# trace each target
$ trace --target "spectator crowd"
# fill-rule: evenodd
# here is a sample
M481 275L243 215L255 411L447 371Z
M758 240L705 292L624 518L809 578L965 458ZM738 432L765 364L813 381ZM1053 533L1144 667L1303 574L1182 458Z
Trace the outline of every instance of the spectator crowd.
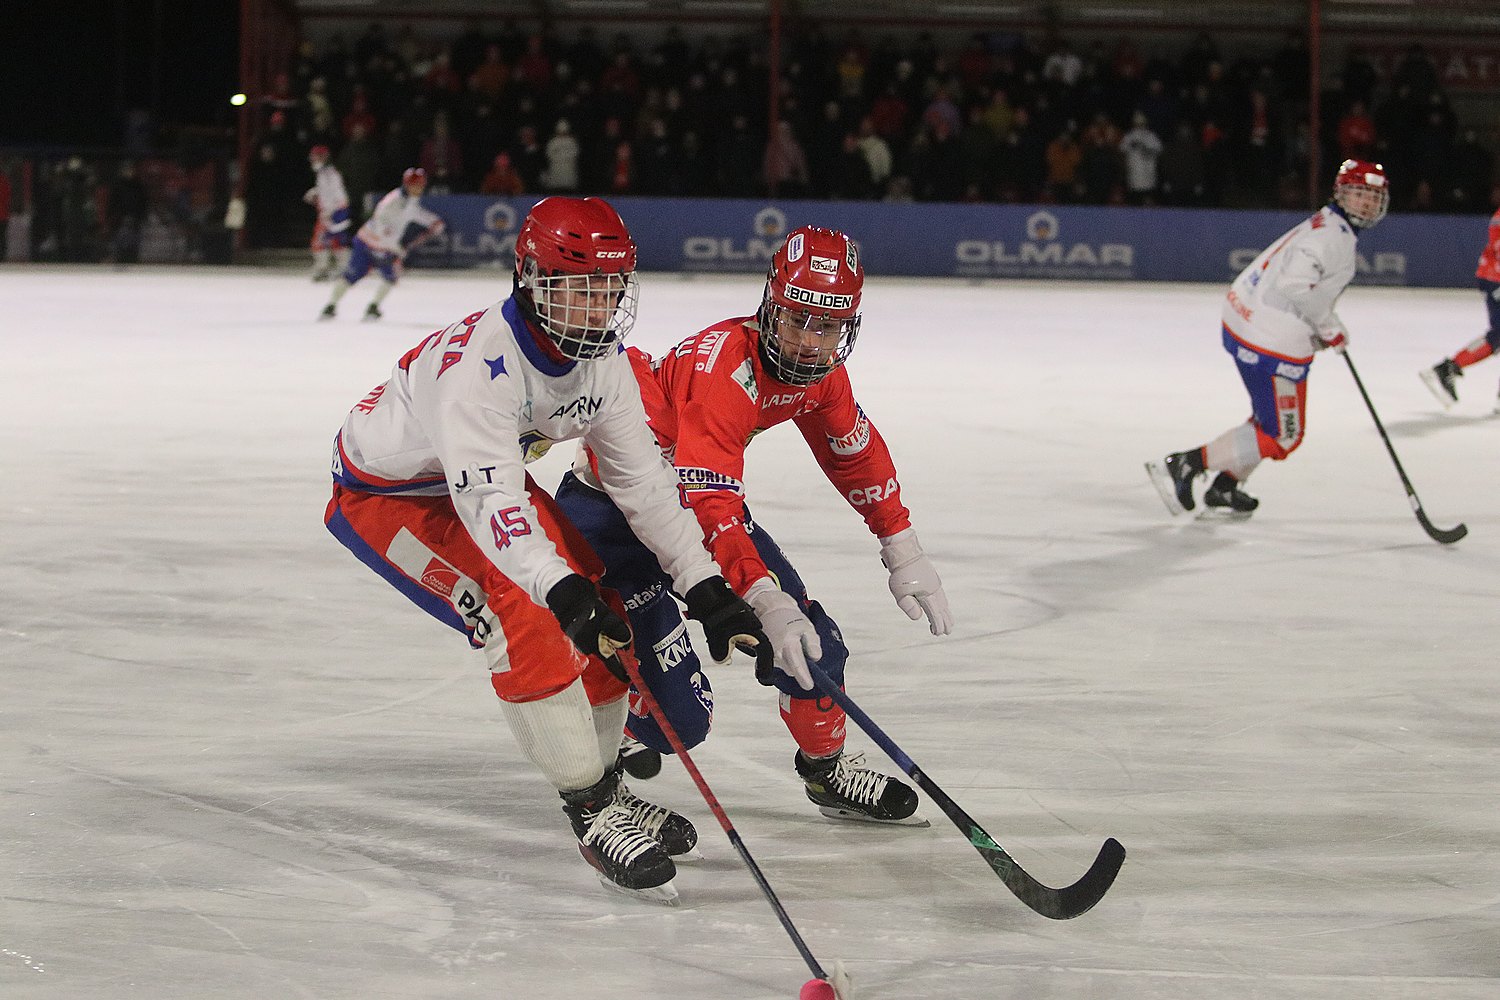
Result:
M355 225L410 165L426 169L431 193L632 195L1306 208L1310 157L1308 53L1299 35L1289 35L1273 53L1221 52L1211 35L1154 40L1148 52L1126 37L1075 46L1066 36L984 32L947 47L921 30L869 40L857 29L835 36L813 25L787 31L781 53L773 123L769 122L768 55L764 38L708 35L691 42L675 27L654 32L648 42L623 32L605 42L588 24L560 33L470 22L457 36L426 36L409 22L393 28L376 21L359 31L303 41L269 93L251 96L253 148L242 180L249 247L304 244L313 222L301 197L311 184L308 149L327 144L349 192ZM1357 47L1350 47L1320 93L1320 177L1349 155L1384 161L1392 178L1394 211L1487 212L1499 196L1491 147L1496 121L1459 122L1428 53L1415 43L1382 70ZM92 259L131 259L146 220L136 180L124 167L90 168L61 160L36 172L42 197L32 225L44 259L78 259L80 234L93 234ZM177 199L178 229L201 231L204 212Z

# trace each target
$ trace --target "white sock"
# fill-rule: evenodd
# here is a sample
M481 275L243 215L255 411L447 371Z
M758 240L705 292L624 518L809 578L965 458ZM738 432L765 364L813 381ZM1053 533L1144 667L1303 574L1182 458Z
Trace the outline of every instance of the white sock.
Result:
M592 711L595 730L601 757L606 767L612 767L618 755L623 733L623 729L628 711L628 696L622 695L618 700L605 705L595 705Z
M540 700L525 702L501 702L502 711L522 752L559 791L573 791L591 787L603 777L605 766L600 754L600 741L595 728L595 718L580 678L561 692ZM616 748L623 722L621 717L615 731ZM610 765L614 758L611 750Z

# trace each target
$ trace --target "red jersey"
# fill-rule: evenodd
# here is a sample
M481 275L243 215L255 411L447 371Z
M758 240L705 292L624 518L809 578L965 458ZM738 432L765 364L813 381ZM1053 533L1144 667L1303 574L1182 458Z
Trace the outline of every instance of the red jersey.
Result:
M828 478L878 537L888 537L910 527L909 511L902 505L896 471L886 443L855 401L847 371L839 366L814 385L793 387L776 379L762 368L753 316L722 321L687 339L658 361L635 348L627 350L640 386L650 424L663 451L679 470L682 494L702 525L709 549L732 588L742 596L756 580L769 575L744 526L744 454L751 439L760 432L790 420L796 424Z
M1486 243L1479 257L1476 277L1486 280L1500 283L1500 209L1490 220Z

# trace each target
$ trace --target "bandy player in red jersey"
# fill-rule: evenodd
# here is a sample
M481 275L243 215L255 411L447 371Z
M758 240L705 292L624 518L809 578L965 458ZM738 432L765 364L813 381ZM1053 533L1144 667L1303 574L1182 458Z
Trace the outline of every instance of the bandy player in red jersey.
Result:
M673 856L691 853L698 837L687 818L636 797L621 780L618 750L627 712L625 677L613 675L607 658L630 656L631 636L618 595L595 587L603 569L578 532L524 468L557 441L582 439L598 457L599 478L684 597L690 615L702 623L715 659L728 659L730 646L758 647L758 671L771 672L770 645L752 610L731 590L704 549L698 524L678 501L678 480L649 431L636 380L619 344L634 322L636 247L615 210L600 199L548 198L531 209L518 235L513 295L431 334L396 363L389 378L352 409L334 443L333 492L324 520L337 539L405 596L483 650L503 712L521 750L558 791L583 855L611 887L665 902L675 898Z
M677 468L684 498L698 518L710 551L733 590L754 607L784 673L757 675L780 690L780 714L799 748L794 761L810 799L828 816L918 825L916 792L894 778L862 767L859 756L844 754L845 715L830 699L817 697L803 664L811 659L841 686L848 652L836 623L809 593L787 557L749 511L743 479L747 444L760 433L788 421L795 423L830 481L880 540L880 552L897 605L914 621L925 615L934 636L950 633L953 621L939 577L917 539L888 448L855 399L845 364L859 332L863 272L857 248L844 233L806 226L793 231L774 256L757 315L724 320L687 339L660 360L628 350L658 444ZM559 504L605 562L604 583L626 598L643 676L688 747L707 737L714 704L665 574L597 481L597 465L585 451L556 492ZM633 706L627 735L664 754L671 749L653 720Z
M1484 298L1488 313L1489 329L1483 336L1471 342L1456 354L1440 362L1435 366L1420 373L1424 382L1446 409L1457 401L1456 379L1462 376L1464 369L1493 355L1500 346L1500 209L1490 219L1486 242L1480 254L1476 274L1476 283ZM1496 400L1495 412L1500 413L1500 399Z

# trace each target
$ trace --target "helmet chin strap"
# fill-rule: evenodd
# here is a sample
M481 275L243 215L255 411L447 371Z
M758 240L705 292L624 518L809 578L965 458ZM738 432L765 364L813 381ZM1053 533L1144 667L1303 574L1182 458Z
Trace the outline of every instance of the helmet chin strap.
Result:
M522 283L519 274L513 274L513 294L520 307L521 314L527 329L534 342L550 360L560 365L567 365L574 360L564 355L556 344L543 328L543 322L537 309L530 289Z

